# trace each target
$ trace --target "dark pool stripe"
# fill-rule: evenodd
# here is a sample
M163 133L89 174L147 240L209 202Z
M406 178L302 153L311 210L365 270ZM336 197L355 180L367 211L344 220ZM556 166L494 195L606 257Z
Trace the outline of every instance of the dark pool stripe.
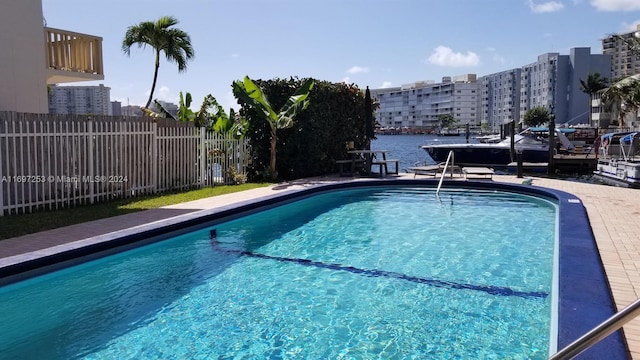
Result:
M341 271L345 271L371 277L382 277L393 278L431 286L443 288L472 290L475 291L481 291L489 294L501 296L515 296L525 298L546 298L549 293L541 292L534 292L518 291L507 287L489 286L483 286L431 279L429 279L388 271L372 269L364 269L338 264L330 264L306 259L278 257L247 251L230 250L217 246L216 249L221 251L228 252L255 258L267 259L298 264L305 266L310 266Z

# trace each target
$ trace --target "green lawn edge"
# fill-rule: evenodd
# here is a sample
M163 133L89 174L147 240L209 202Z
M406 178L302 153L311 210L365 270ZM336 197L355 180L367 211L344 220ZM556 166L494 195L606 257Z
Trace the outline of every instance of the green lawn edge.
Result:
M246 183L238 185L223 185L181 192L176 192L122 199L107 202L88 205L82 205L54 210L41 210L30 213L9 215L0 217L0 240L6 239L91 221L171 205L232 193L239 192L273 185L269 183Z

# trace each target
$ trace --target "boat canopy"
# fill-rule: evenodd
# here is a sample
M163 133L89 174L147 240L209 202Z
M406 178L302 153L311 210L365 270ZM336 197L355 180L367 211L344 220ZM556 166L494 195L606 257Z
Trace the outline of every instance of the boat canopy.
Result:
M640 132L615 132L601 135L601 147L603 155L621 155L626 161L637 155L639 148L638 144L640 140ZM609 150L613 147L610 145L616 145L617 147L612 150Z
M633 132L621 138L620 142L626 144L631 144L632 140L637 136L640 135L640 133L638 132Z
M611 133L607 133L601 136L601 140L604 144L606 139L607 142L611 142L611 140L618 139L623 139L629 136L629 142L633 137L629 135L633 134L637 134L634 132L615 132Z

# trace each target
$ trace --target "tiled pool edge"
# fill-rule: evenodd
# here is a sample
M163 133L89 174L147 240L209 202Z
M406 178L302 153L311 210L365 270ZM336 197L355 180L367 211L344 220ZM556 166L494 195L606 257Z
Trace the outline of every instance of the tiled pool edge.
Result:
M560 251L560 269L559 288L560 292L558 346L562 348L610 316L615 312L610 290L603 268L593 234L582 202L571 194L553 189L501 183L477 181L451 183L454 187L463 188L490 189L510 191L556 199L559 205ZM410 180L406 179L376 180L323 184L300 190L293 190L231 205L213 210L204 210L166 220L89 239L89 243L79 244L77 248L70 247L57 254L51 254L7 267L0 263L0 281L11 273L20 273L92 253L108 250L117 247L135 244L143 238L154 236L170 231L178 231L220 218L249 211L254 211L262 207L327 190L364 186L399 185L438 185L436 180ZM580 358L628 358L628 352L621 333L617 332L588 351Z

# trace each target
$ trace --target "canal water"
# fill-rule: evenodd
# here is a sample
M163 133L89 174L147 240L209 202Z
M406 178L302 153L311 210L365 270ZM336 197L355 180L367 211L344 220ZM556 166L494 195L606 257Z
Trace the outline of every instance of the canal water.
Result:
M387 158L392 159L399 159L399 173L406 173L408 168L416 165L433 164L437 164L428 154L425 150L419 147L423 145L438 143L466 143L465 136L410 135L382 135L378 134L376 139L372 141L371 148L377 150L388 150ZM558 174L554 177L565 180L591 183L604 184L590 175L562 174ZM473 143L479 142L471 136L468 142ZM538 172L534 175L545 177L547 174ZM497 169L496 173L504 173Z
M419 147L423 145L438 143L465 143L466 140L464 136L450 136L424 135L382 135L378 134L376 139L372 141L371 148L375 150L388 150L387 158L392 159L399 159L399 172L405 172L408 168L416 165L435 164L434 160L431 158L425 150ZM474 143L478 141L470 137L469 142Z

